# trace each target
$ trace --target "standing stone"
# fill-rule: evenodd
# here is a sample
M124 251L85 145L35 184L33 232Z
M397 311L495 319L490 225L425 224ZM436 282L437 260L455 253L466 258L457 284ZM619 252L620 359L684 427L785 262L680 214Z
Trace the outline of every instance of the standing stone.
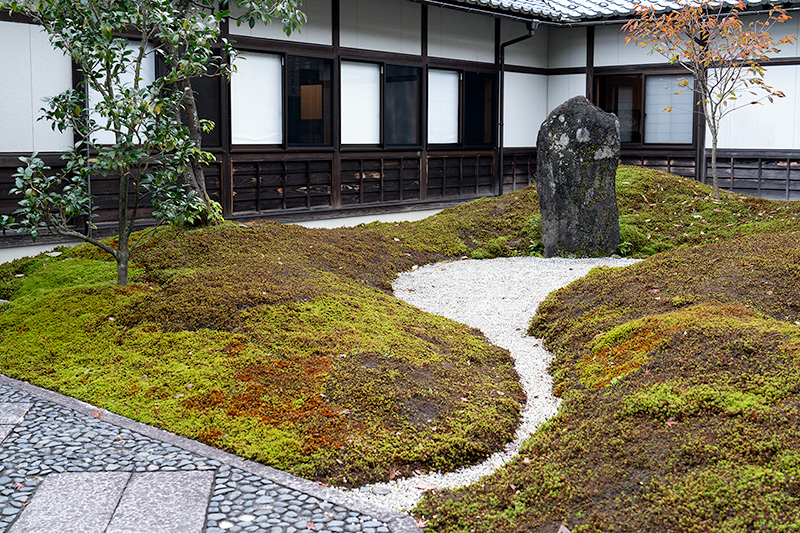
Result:
M619 123L617 117L594 106L584 96L576 96L562 104L550 113L539 130L537 144L537 186L542 218L542 240L545 257L562 256L594 257L613 255L619 244L619 216L615 186L615 177L620 155Z

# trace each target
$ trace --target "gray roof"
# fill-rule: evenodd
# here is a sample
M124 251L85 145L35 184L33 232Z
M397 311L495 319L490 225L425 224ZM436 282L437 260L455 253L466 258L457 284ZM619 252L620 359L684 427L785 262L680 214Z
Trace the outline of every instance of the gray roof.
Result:
M598 1L586 0L452 0L443 2L449 4L472 5L499 11L511 13L526 17L563 22L570 22L597 19L611 19L628 17L633 14L634 8L637 2L633 0L602 0ZM653 0L647 3L653 4L657 11L667 11L680 8L681 4L677 2L668 0ZM770 1L760 0L744 0L747 5L753 7L768 5ZM722 0L725 5L735 5L736 1Z

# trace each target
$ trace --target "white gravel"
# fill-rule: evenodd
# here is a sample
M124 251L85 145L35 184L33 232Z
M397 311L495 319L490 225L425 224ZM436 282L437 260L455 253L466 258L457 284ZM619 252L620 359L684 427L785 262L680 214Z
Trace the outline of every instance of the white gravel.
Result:
M551 292L585 275L596 266L628 266L636 260L604 258L594 259L576 259L519 257L487 260L467 260L429 265L401 275L393 285L395 296L425 311L446 317L481 330L492 343L509 350L515 361L515 366L528 399L514 441L479 464L448 473L433 473L352 489L352 493L368 501L399 511L408 511L416 505L425 490L458 487L473 483L510 461L518 452L521 445L545 421L556 413L561 400L552 395L552 378L546 370L553 356L541 347L539 339L527 336L526 331L538 305Z

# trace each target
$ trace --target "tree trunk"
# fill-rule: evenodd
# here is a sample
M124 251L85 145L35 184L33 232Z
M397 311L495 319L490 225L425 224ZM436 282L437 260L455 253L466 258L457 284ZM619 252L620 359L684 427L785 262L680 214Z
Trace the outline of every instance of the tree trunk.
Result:
M128 276L129 240L128 215L128 202L130 177L123 173L119 178L118 226L118 237L119 241L115 258L117 262L117 269L118 285L123 286L127 286Z
M117 265L117 284L120 286L126 286L128 282L128 265L129 261L128 238L124 238L120 235L120 242L117 257L116 255Z
M202 130L195 99L189 79L182 79L171 85L171 90L181 95L181 109L175 118L179 125L185 125L189 132L190 138L199 150L202 146ZM203 218L206 223L215 221L215 216L207 193L203 168L197 156L192 158L191 165L182 176L183 181L189 190L193 191L205 204ZM168 58L167 68L170 68L170 63L174 63L180 60L180 50L168 43L162 43Z
M190 138L199 149L202 145L202 130L200 123L193 91L189 80L182 80L176 83L175 89L183 94L182 119L190 133ZM197 158L192 159L191 168L187 170L185 177L186 184L208 204L208 198L207 191L205 184L204 171Z
M720 200L720 196L718 178L717 155L717 135L716 131L712 130L712 150L711 154L712 176L712 181L714 192L714 196L715 200Z

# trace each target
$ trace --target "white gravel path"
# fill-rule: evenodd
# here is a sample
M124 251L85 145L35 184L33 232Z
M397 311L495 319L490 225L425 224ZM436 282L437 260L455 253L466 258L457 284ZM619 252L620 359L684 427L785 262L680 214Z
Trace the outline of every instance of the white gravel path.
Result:
M539 304L551 292L585 275L596 266L628 266L636 260L604 258L596 259L576 259L519 257L487 260L467 260L429 265L401 275L393 285L395 296L425 311L446 317L481 330L492 343L509 350L515 361L515 366L528 399L514 441L479 464L448 473L432 473L351 490L356 495L371 502L399 511L408 511L416 505L425 490L458 487L473 483L510 461L517 453L522 443L545 421L556 413L561 400L552 395L552 380L547 370L552 355L541 347L539 339L527 336L526 331Z

